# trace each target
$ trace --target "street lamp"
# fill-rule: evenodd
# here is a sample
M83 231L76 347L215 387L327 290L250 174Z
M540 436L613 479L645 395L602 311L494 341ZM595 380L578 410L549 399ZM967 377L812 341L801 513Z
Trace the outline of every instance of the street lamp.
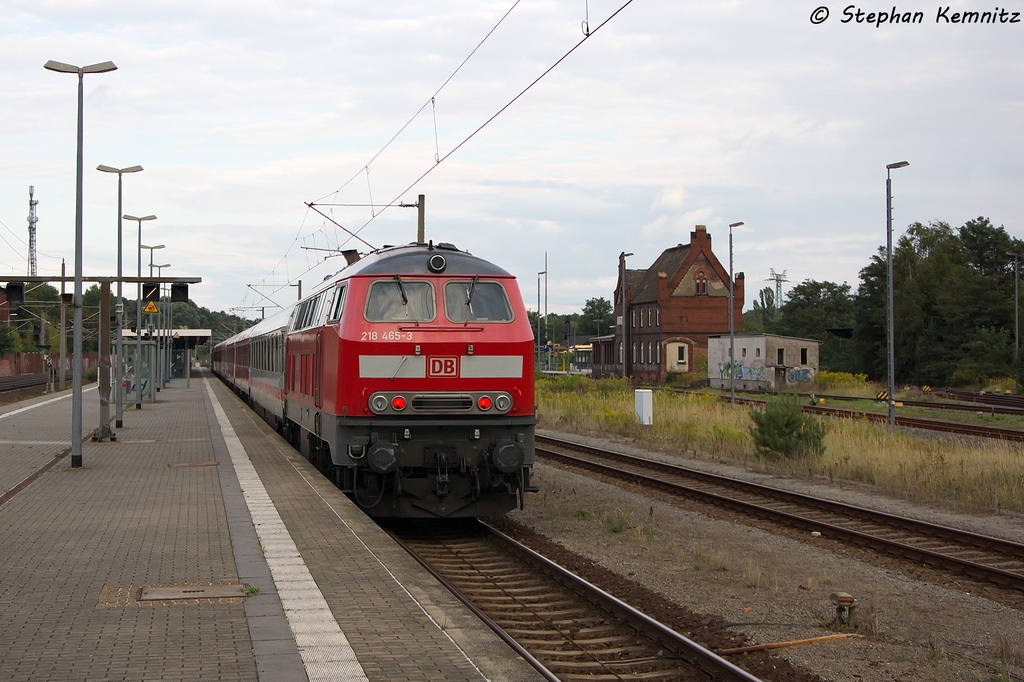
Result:
M76 197L75 246L75 263L73 305L73 370L71 468L80 468L82 464L82 370L83 355L82 350L83 334L82 330L83 238L83 140L84 120L83 116L84 96L84 74L109 72L118 68L110 61L80 67L50 60L43 65L49 71L78 74L77 152Z
M116 324L117 330L116 353L117 370L116 374L115 397L116 408L115 425L117 429L123 427L123 401L124 395L123 378L124 374L123 333L122 263L122 174L127 173L134 173L144 170L138 165L120 169L104 165L98 165L97 170L109 173L118 173L118 202L117 213L118 217L117 290Z
M745 222L737 222L729 225L729 302L728 319L730 342L729 358L730 368L730 404L735 409L735 363L734 340L734 286L733 263L733 237L732 230L736 227L743 226Z
M142 395L140 369L141 357L142 304L142 286L141 281L137 285L136 336L135 360L133 371L133 377L136 387L136 410L142 409ZM141 222L155 220L155 215L140 217L125 214L121 216L126 220L134 220L138 222L138 262L137 277L141 280L141 251L143 247L141 240Z
M1014 393L1020 395L1019 384L1019 333L1020 329L1019 324L1019 279L1018 270L1019 256L1017 253L1008 251L1006 254L1012 256L1014 260L1015 296L1015 345L1014 364L1015 380Z
M892 252L892 209L891 170L909 166L909 162L902 161L886 165L887 173L886 187L887 199L887 351L888 379L888 423L891 430L895 427L895 400L894 396L895 382L894 349L894 292Z
M158 360L157 365L160 369L160 373L157 377L156 385L159 391L164 387L165 367L168 363L168 354L169 334L165 336L162 332L158 335L157 356ZM159 327L162 331L167 320L166 313L167 307L158 315ZM157 276L158 282L162 277L162 268L170 267L170 263L150 266L157 269ZM158 284L162 292L162 283ZM165 326L169 330L169 325ZM162 297L158 296L158 300ZM168 302L168 306L172 305Z

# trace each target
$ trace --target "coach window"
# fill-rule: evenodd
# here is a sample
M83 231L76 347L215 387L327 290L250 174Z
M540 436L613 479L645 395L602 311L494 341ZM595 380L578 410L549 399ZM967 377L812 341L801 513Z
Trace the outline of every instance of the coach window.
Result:
M330 315L328 318L328 323L335 323L339 321L341 317L343 309L346 291L346 286L342 284L337 287L334 299L334 304Z
M451 280L444 285L445 311L448 320L455 323L468 322L511 322L514 317L503 286L499 282L468 279L466 280Z
M368 295L365 310L365 318L371 322L431 321L435 318L434 295L433 287L429 282L404 280L397 275L391 279L377 281L372 284Z

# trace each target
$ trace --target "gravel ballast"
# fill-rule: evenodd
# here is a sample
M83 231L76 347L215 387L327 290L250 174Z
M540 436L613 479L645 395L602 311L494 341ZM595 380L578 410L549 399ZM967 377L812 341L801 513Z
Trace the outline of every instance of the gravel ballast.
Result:
M776 656L826 680L989 680L1002 670L1019 676L1024 659L1024 613L1020 611L1021 598L985 585L976 585L946 572L911 569L901 563L806 533L780 529L693 503L670 503L651 493L620 482L607 483L538 463L533 481L542 491L527 496L525 510L508 514L512 534L521 524L521 535L535 533L608 571L628 579L707 619L706 629L732 642L738 637L752 644L810 638L840 632L855 632L865 636L776 650ZM653 457L743 478L1024 542L1024 520L1014 516L961 514L877 495L865 487L771 476L718 462L639 451L625 443L545 431L551 436ZM844 591L858 599L853 626L827 625L836 614L829 595Z

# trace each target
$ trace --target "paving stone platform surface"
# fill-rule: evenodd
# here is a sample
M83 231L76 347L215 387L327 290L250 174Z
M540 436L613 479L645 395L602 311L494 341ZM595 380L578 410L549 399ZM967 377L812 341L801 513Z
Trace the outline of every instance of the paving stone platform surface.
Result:
M72 469L67 457L0 505L0 681L13 680L453 680L526 680L539 679L349 501L216 379L209 374L172 383L140 411L127 406L116 442L83 444L83 467ZM345 665L332 664L331 647L337 635L323 635L321 649L297 646L295 630L315 632L316 619L287 613L276 585L247 505L245 475L236 475L228 443L240 443L298 552L296 563L306 566L329 609L324 611L356 657ZM58 394L0 408L0 495L16 487L69 446L71 401ZM257 594L207 600L186 598L155 602L139 601L142 586L191 587L211 584L247 584L260 588ZM84 421L88 432L96 425L96 391L86 393Z

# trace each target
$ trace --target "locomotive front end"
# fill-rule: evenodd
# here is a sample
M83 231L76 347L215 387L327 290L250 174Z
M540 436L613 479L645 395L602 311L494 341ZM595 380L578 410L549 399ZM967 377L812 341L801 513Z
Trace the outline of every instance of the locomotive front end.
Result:
M502 269L447 245L429 246L404 247L366 267L347 280L344 309L337 327L337 372L325 372L336 384L328 391L335 401L329 456L339 483L372 516L437 518L502 514L522 504L534 459L533 335L515 279Z

